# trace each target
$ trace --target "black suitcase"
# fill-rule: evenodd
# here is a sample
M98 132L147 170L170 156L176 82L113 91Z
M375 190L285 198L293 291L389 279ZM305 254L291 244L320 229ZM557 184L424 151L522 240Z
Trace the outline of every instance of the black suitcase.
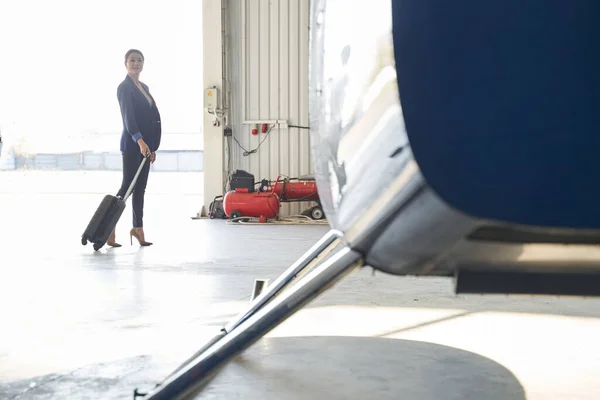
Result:
M144 157L124 197L122 198L110 195L106 195L95 212L83 234L81 241L84 246L89 242L93 243L93 248L97 251L104 246L113 229L115 228L125 208L127 200L131 194L136 183L139 175L148 157Z

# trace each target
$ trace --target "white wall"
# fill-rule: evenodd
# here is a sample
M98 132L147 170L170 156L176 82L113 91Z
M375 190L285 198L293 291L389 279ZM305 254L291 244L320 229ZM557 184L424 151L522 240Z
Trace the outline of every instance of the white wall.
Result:
M294 177L312 173L309 133L308 129L274 127L266 139L264 134L251 135L251 126L242 123L251 120L287 120L288 125L309 126L308 103L309 0L226 0L228 38L227 43L230 96L229 124L233 130L233 136L240 144L229 138L225 151L232 157L226 163L230 172L236 169L246 170L254 174L256 179L276 179L279 174ZM309 203L296 204L283 204L281 211L282 215L297 214L306 208ZM241 147L250 151L256 149L264 139L263 145L254 154L246 155ZM211 172L205 167L207 177ZM205 76L205 86L209 83Z
M203 82L204 88L215 86L221 93L223 79L222 56L222 5L221 0L202 0L203 61ZM225 178L223 159L224 149L223 125L213 126L214 117L203 108L204 170L204 211L207 212L210 202L217 196L223 194ZM204 96L203 92L198 95Z

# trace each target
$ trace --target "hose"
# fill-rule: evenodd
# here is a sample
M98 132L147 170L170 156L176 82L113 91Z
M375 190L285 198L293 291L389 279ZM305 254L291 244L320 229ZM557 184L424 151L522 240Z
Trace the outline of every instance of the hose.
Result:
M244 217L244 216L228 220L227 223L230 224L257 225L328 225L328 221L326 219L316 220L304 215L293 215L286 217L280 217L276 219L268 219L266 223L261 223L258 218L250 217Z

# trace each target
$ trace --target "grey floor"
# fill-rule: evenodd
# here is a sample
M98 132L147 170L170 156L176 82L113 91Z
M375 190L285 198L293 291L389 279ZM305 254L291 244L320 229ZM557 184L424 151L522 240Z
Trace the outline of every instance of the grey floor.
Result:
M130 207L126 212L117 231L123 248L97 251L79 244L80 235L103 192L112 190L117 175L31 173L0 175L0 399L131 399L134 388L149 389L248 304L254 278L275 278L328 230L326 226L236 226L213 220L190 220L200 204L200 195L184 190L202 178L193 174L157 174L152 177L146 203L146 232L155 245L147 248L129 244ZM490 399L495 400L600 399L600 300L586 299L518 296L458 296L452 293L452 282L446 279L393 278L364 269L352 275L284 323L223 369L196 398L203 399Z

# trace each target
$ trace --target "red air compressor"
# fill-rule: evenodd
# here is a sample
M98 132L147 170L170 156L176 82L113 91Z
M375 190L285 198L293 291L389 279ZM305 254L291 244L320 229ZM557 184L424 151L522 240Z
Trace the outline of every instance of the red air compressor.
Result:
M223 199L223 209L228 218L249 217L257 217L274 218L278 215L281 202L289 202L314 201L318 204L305 212L313 219L322 219L324 215L320 204L316 182L309 179L305 180L284 178L278 177L274 183L267 180L261 180L258 190L255 189L254 175L242 170L236 170L232 175L229 181L230 190L225 195Z
M255 217L274 218L279 214L280 202L278 196L272 192L251 192L246 188L237 188L226 193L223 200L223 209L226 215L232 219L242 217Z
M278 178L272 187L268 181L264 180L261 183L261 189L264 191L272 191L276 194L282 202L319 201L319 197L317 187L315 181L292 181L288 179L279 180Z
M277 194L281 202L315 202L318 204L306 210L301 214L309 216L313 219L318 220L325 218L320 202L316 181L307 177L306 179L297 178L293 179L288 178L280 179L279 176L275 182L270 182L266 180L262 180L260 190L263 191L272 191Z

